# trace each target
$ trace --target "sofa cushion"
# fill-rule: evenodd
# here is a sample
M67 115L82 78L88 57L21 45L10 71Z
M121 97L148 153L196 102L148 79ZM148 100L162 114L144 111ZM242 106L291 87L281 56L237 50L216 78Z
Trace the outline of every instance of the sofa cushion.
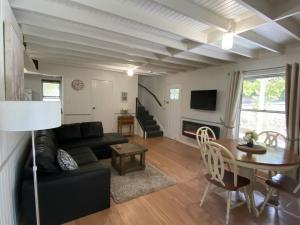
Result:
M67 124L63 125L60 127L55 129L55 134L59 141L71 140L75 139L79 139L81 138L81 134L80 123L75 123L73 124Z
M56 158L56 152L49 146L42 143L38 143L34 146L36 146L36 163L38 168L38 172L47 173L56 173L60 172L60 169L58 167L57 161Z
M45 130L39 130L35 132L36 138L40 137L41 136L47 136L53 140L53 141L57 141L56 140L55 134L53 129L47 129Z
M109 145L113 145L117 144L128 143L128 139L122 136L117 133L106 133L105 136Z
M88 138L75 140L71 140L65 141L60 143L60 146L65 149L88 146L88 147L95 148L110 145L116 144L127 143L128 141L128 139L121 136L121 135L114 133L107 133L103 135L103 137L92 138Z
M40 145L45 145L49 146L52 151L56 154L57 148L58 147L57 143L52 137L48 135L43 135L45 136L37 136L35 139L35 144L37 145L42 144Z
M82 147L78 148L74 148L67 151L72 157L80 167L84 165L85 165L98 162L98 160L94 153L93 152L89 147Z
M104 136L103 135L103 127L101 122L83 122L85 123L81 123L80 128L81 126L81 134L83 138L100 137Z
M72 156L65 151L61 149L59 149L57 153L57 160L62 170L65 171L75 170L79 168L76 162L72 157Z

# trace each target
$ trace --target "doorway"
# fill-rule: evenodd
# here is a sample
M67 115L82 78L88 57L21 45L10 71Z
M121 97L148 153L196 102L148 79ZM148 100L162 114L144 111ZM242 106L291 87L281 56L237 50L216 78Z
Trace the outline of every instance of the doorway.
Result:
M177 84L175 85L169 85L167 89L166 97L165 101L166 109L167 116L166 114L167 121L167 125L166 129L165 136L169 137L169 138L177 140L179 138L180 132L181 122L180 117L181 111L180 106L181 108L181 86Z
M92 111L93 121L101 121L103 126L104 132L113 132L113 106L112 102L113 92L113 85L112 81L92 80Z

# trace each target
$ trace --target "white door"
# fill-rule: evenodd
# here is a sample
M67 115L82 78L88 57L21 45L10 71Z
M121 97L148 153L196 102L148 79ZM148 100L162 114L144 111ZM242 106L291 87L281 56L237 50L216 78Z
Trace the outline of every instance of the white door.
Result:
M105 133L109 132L113 132L113 116L114 118L113 106L112 101L113 103L113 83L110 81L92 80L92 103L93 111L92 109L93 116L93 120L96 121L101 121L103 125L103 128Z
M180 85L170 85L167 90L165 102L166 106L166 110L167 116L166 114L167 121L166 136L172 139L178 139L180 135L181 130L180 132L181 122L180 115L181 111L180 110L181 90Z

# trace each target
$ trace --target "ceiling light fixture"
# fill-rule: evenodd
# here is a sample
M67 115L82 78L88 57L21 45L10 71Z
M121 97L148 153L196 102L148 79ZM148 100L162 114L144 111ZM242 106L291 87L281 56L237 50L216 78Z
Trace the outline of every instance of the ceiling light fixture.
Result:
M134 75L134 69L128 69L127 71L127 75L131 77Z
M232 32L228 32L223 34L222 43L222 49L227 50L229 50L233 48L233 34Z
M222 49L227 50L229 50L233 48L234 34L233 32L234 28L234 21L231 20L228 25L228 27L227 32L223 34L222 41Z

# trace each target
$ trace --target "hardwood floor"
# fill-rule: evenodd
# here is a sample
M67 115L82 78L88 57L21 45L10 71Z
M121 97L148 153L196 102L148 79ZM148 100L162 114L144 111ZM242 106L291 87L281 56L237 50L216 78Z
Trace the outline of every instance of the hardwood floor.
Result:
M129 140L147 146L149 150L146 155L146 162L150 163L177 180L177 184L168 188L138 198L121 204L116 204L111 199L111 208L79 219L65 224L66 225L132 225L136 224L151 225L214 225L225 224L225 210L226 206L225 202L219 195L213 194L209 195L202 208L198 206L205 187L206 182L203 176L204 171L198 150L178 142L165 138L156 138L145 141L137 136ZM300 220L297 220L280 211L276 212L273 208L267 207L262 215L258 219L248 212L246 205L231 210L230 221L230 225L267 225L271 224L290 225L299 224ZM263 199L257 199L260 203Z

